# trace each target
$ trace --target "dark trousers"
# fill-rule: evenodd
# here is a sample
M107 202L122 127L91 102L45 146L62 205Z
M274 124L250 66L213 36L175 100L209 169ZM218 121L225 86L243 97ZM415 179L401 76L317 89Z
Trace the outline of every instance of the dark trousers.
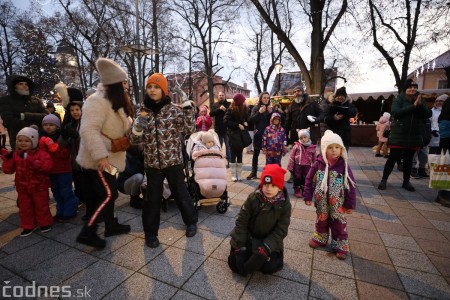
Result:
M77 213L78 199L75 195L72 188L72 172L67 172L69 173L53 174L50 175L51 184L51 188L53 196L57 204L56 207L56 215L60 217L74 217Z
M269 258L271 258L266 262L265 262L259 270L261 272L264 274L271 274L277 272L283 268L284 262L283 253L275 251L270 254ZM245 253L246 257L241 261L236 259L235 249L231 248L230 254L228 257L228 264L231 270L235 273L240 274L238 270L243 268L243 266L238 267L237 264L239 263L244 264L249 259L252 254L252 252L248 250Z
M254 150L252 158L252 172L256 173L257 172L258 164L258 160L261 149L254 146Z
M74 185L74 190L75 194L79 200L79 203L87 203L86 199L88 199L89 198L91 193L89 188L90 184L89 180L89 176L86 176L86 170L83 170L73 169L72 172L73 181Z
M86 200L86 213L89 217L88 226L94 226L99 215L103 214L105 221L105 227L114 222L114 202L118 197L117 182L116 177L106 172L102 172L95 170L86 170L84 172L87 180L88 180L91 192Z
M147 191L143 202L142 219L144 231L146 238L151 237L157 237L160 223L160 213L163 191L163 183L165 178L167 179L171 193L180 211L184 223L187 225L195 224L198 220L198 214L196 209L195 209L193 200L190 196L184 181L184 171L180 168L171 167L161 170L152 169L150 170L146 170L147 180Z
M410 179L412 164L413 157L416 150L410 149L390 148L389 156L384 167L382 180L388 181L387 180L393 169L396 163L403 158L403 181L407 183Z
M243 155L243 149L237 149L231 148L231 157L230 162L233 163L242 163Z
M216 133L218 134L220 146L222 147L223 144L225 144L226 154L226 158L229 163L231 158L231 153L230 148L228 134L227 136L226 132L224 133Z
M310 165L299 165L295 164L294 166L293 177L293 187L300 187L303 189L306 177L311 167Z

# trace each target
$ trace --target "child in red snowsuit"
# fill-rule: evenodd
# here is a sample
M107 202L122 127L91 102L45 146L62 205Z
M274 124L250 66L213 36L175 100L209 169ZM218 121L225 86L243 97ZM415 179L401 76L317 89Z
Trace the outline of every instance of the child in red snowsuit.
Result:
M16 142L16 151L10 152L2 148L1 157L3 161L3 169L4 173L9 174L15 173L15 184L18 195L18 202L21 226L23 230L20 236L24 237L29 235L39 226L42 232L47 232L51 230L51 226L53 222L49 207L49 194L50 180L48 174L53 164L50 155L46 152L38 148L38 142L39 134L34 128L26 127L18 132Z

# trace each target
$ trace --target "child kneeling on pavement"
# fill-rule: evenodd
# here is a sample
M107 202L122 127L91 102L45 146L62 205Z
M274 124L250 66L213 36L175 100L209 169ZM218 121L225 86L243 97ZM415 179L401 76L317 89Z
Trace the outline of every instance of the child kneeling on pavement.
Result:
M271 274L283 269L283 240L287 236L291 213L291 205L288 194L284 186L284 176L286 171L276 164L269 164L264 167L260 181L260 186L248 196L239 213L236 221L236 225L231 234L231 250L228 259L229 266L232 271L243 276L250 274L256 271L260 271L265 274Z

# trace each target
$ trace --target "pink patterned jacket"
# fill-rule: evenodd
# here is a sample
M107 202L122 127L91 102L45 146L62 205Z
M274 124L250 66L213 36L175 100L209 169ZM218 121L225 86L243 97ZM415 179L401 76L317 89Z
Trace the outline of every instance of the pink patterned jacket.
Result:
M303 145L298 141L296 141L290 155L288 166L288 171L293 171L294 169L294 165L307 165L312 166L316 159L316 145L312 144L306 147Z

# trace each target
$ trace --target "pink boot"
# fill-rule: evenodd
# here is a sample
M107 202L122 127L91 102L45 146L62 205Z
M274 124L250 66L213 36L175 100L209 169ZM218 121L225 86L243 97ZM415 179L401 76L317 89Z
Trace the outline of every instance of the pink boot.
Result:
M298 198L303 198L302 189L299 187L294 187L295 196Z

